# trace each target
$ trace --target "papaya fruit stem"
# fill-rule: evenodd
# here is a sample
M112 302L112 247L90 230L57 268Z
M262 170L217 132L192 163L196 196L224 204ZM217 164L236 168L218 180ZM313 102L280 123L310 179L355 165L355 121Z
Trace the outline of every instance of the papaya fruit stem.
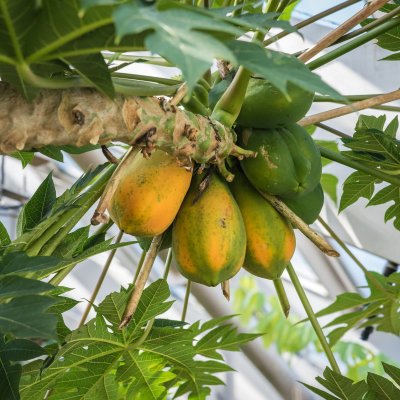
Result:
M146 255L141 269L138 276L133 290L129 300L127 304L122 318L118 329L123 329L130 321L137 308L139 302L146 283L157 255L159 248L161 244L163 235L155 236Z
M326 35L313 46L301 55L299 56L299 60L306 62L322 51L364 20L380 8L387 3L387 0L373 0L362 9Z
M236 145L235 144L232 148L230 155L231 155L239 159L240 160L244 160L242 159L247 158L251 157L253 158L257 157L257 152L256 152L249 150L242 149L242 148Z
M220 173L224 178L226 181L231 182L232 182L235 176L226 168L225 160L222 160L222 161L218 163L218 169Z
M331 349L324 334L315 314L305 292L293 267L290 262L287 267L287 271L294 287L298 295L310 322L315 332L326 355L331 366L332 370L340 374L340 369Z
M95 301L99 291L103 283L108 271L117 250L115 247L110 253L108 257L94 289L84 311L81 319L79 324L79 328L84 325L84 324ZM123 231L121 230L118 235L115 241L115 245L116 244L120 243L123 235Z
M355 102L349 105L340 107L330 110L312 115L304 118L297 122L301 126L309 126L314 124L346 115L351 113L369 108L394 101L400 99L400 89L394 91L379 95L363 100Z
M280 200L276 197L262 192L259 192L265 199L269 201L274 208L291 222L295 226L310 240L324 253L330 256L334 257L338 257L339 253L331 247L327 241L311 228L299 217L291 210L287 207L285 203Z
M105 212L108 207L110 201L116 190L122 175L124 164L129 160L135 157L139 149L137 148L131 147L125 154L124 156L106 185L98 204L91 219L91 225L97 225L101 223L107 223L109 219Z
M290 311L290 304L281 278L273 279L273 283L283 312L286 318L288 318Z
M221 282L221 289L224 296L229 303L230 300L230 281L228 280Z
M188 279L187 283L185 295L182 312L181 321L185 321L188 307L189 299L191 290L191 286L192 282L189 280Z

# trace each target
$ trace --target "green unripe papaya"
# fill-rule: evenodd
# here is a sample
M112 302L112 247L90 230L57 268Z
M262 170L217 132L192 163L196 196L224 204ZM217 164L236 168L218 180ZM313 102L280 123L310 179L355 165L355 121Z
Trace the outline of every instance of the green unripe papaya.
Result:
M288 81L287 90L287 97L267 81L260 78L252 78L249 83L244 102L236 122L246 127L265 128L273 128L297 121L304 117L311 106L314 97L314 93L307 91L300 87Z
M296 242L293 230L289 222L273 208L271 204L261 196L257 190L251 185L241 171L235 170L235 178L230 185L231 189L238 204L245 224L247 241L246 254L243 267L254 275L267 279L275 280L280 277L294 253Z
M248 85L244 101L239 115L237 119L237 123L245 127L264 128L273 128L288 124L300 120L307 112L311 106L314 97L314 93L308 91L290 82L288 83L286 96L267 81L260 78L251 78ZM231 72L226 79L221 81L213 87L209 93L209 103L212 110L219 99L228 87L235 73Z
M305 222L308 224L312 224L318 217L320 213L324 203L324 195L323 190L321 184L318 184L312 191L303 195L289 199L285 198L281 198L284 203L297 215Z
M288 198L308 193L313 190L320 181L322 169L320 153L318 148L311 137L305 129L296 124L290 124L286 127L266 130L246 128L238 134L238 141L242 147L257 152L257 158L247 158L240 162L245 174L254 187L263 192Z
M178 270L189 280L209 286L214 286L233 277L242 266L246 249L246 235L243 220L238 206L226 183L216 174L210 175L208 187L199 195L199 185L205 174L194 177L190 188L173 224L172 239L172 247Z

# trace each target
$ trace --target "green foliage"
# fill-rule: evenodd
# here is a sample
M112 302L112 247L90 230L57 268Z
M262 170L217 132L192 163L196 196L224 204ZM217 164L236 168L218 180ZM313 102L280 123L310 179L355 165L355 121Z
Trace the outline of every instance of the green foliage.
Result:
M107 50L121 53L136 50L149 50L163 56L181 70L191 91L217 57L245 67L268 80L282 92L286 92L287 82L291 81L309 91L338 96L337 92L332 89L294 57L264 49L260 45L234 40L249 31L260 29L265 32L272 26L278 26L286 30L294 31L286 21L276 21L274 14L266 15L246 13L239 17L227 17L219 12L189 6L166 0L148 6L138 2L84 1L81 8L78 0L61 1L63 13L59 12L61 5L50 0L42 0L42 6L38 8L35 0L2 0L0 11L0 76L31 99L41 87L60 88L79 86L92 86L109 96L114 96L113 79L100 51ZM60 160L62 155L54 149L43 150L48 155ZM135 87L135 83L130 81L129 90ZM138 82L139 87L143 88L143 82ZM149 90L148 95L158 94ZM156 85L161 88L166 85ZM118 85L124 84L119 80Z
M241 279L240 284L234 295L234 309L239 314L243 324L253 331L266 332L262 337L265 347L275 346L278 352L286 357L304 353L308 355L312 352L320 352L321 350L317 337L309 323L299 323L299 318L291 314L287 320L284 316L278 299L274 296L268 297L260 291L255 279L249 276ZM346 375L353 380L365 379L367 372L382 373L381 361L392 362L387 357L359 343L347 341L338 341L332 344L335 356L339 358L346 369ZM368 319L368 324L374 323Z
M384 370L391 378L388 378L369 372L367 376L366 380L360 380L356 382L340 374L335 372L328 368L324 369L323 377L317 377L316 379L328 392L304 383L303 384L312 391L324 399L331 400L379 400L383 399L392 400L400 397L400 369L390 364L382 363ZM390 379L392 378L394 382Z
M221 320L213 320L203 324L198 322L188 327L174 321L151 324L153 320L171 307L172 302L168 301L169 291L166 281L158 280L145 289L134 317L126 329L121 331L118 327L125 305L131 291L123 289L119 292L110 294L97 308L97 316L82 327L74 331L66 338L66 342L54 357L54 361L42 371L40 380L34 377L29 365L23 368L26 372L25 383L21 389L22 399L41 399L49 389L49 399L103 398L100 394L106 390L112 393L111 398L115 398L119 389L129 399L135 394L136 398L151 399L163 399L171 389L176 390L176 397L189 393L191 399L204 399L209 393L209 386L222 384L215 374L232 370L222 361L220 350L238 350L239 346L258 336L254 334L240 334L230 325L219 325ZM82 370L91 370L90 374L82 375ZM79 375L79 386L74 385ZM208 359L198 358L200 355Z
M364 297L357 293L345 293L338 296L333 304L315 314L319 317L329 315L334 313L346 311L347 312L337 317L325 326L327 327L336 327L327 334L332 346L347 332L353 328L362 328L368 326L373 326L379 331L400 335L400 315L398 312L400 305L400 273L395 273L387 277L374 272L369 272L367 279L370 292L369 296Z
M342 154L370 167L375 168L390 175L400 175L400 142L396 139L396 135L398 128L398 118L396 117L385 127L385 123L386 119L385 115L378 117L373 116L361 115L356 125L355 132L352 138L342 139L345 146L351 150L342 152ZM356 171L349 176L344 183L342 196L340 202L339 210L342 211L362 197L369 200L368 206L388 203L393 201L395 203L390 205L385 214L385 222L394 219L393 223L396 229L400 230L400 194L398 186L391 184L380 189L376 192L376 185L381 183L380 180L362 171Z
M382 60L395 61L400 60L400 22L399 25L393 28L385 33L378 36L377 39L377 45L384 49L391 51L396 53L389 55ZM389 12L395 9L399 5L393 4L387 4L379 10L385 12ZM361 25L366 25L376 20L376 18L369 18Z

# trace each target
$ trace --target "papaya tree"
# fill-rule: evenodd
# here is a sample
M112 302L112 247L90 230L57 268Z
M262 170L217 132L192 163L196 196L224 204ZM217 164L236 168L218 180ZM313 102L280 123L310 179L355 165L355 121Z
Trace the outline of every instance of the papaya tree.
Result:
M282 313L287 317L291 306L280 276L286 269L328 362L318 387L306 385L314 394L327 399L400 399L400 369L383 362L384 374L371 373L357 382L343 375L332 348L349 330L368 327L400 336L400 272L387 276L369 271L319 215L324 202L324 191L332 195L332 183L327 187L321 167L332 161L355 170L346 180L339 208L344 209L363 196L373 205L389 203L384 221L394 219L393 231L400 230L399 197L400 144L396 138L398 123L397 117L385 127L385 117L360 116L352 136L327 126L322 122L378 106L398 112L399 108L384 105L400 98L400 91L395 85L390 92L372 95L344 95L323 81L317 69L373 40L391 53L382 63L400 60L400 1L372 0L308 49L300 48L294 55L272 49L275 43L289 34L300 35L302 28L358 2L347 0L293 26L290 14L300 1L286 0L251 1L233 0L176 1L169 0L0 0L0 149L2 156L17 157L26 166L38 152L61 161L63 153L81 153L102 148L105 163L85 172L71 187L57 197L51 173L19 212L15 238L0 223L0 399L126 399L209 398L212 386L223 384L217 374L232 370L219 352L236 350L265 332L241 333L224 317L187 325L185 318L192 281L212 287L221 284L223 294L230 299L229 282L242 267L256 277L273 280ZM291 262L295 248L295 227L329 257L338 257L337 247L352 257L364 273L370 293L366 298L357 293L342 293L333 304L315 314ZM111 253L79 326L71 330L64 323L63 314L77 304L61 284L80 262L106 251ZM139 242L143 250L134 281L96 303L97 294L116 250ZM161 317L171 308L168 273L172 262L188 281L182 322ZM180 74L168 78L124 72L138 64L178 69ZM151 269L160 250L169 248L163 278L148 284ZM317 127L341 138L341 150L329 141L315 141L310 133ZM335 248L308 225L318 220L338 244ZM337 107L314 115L308 111L315 102L338 103ZM323 331L317 317L342 312ZM90 226L76 228L79 222L95 204ZM115 240L105 238L113 223L121 230ZM113 146L125 150L122 159L113 155ZM86 320L92 306L97 316ZM122 235L130 236L130 241L121 241Z

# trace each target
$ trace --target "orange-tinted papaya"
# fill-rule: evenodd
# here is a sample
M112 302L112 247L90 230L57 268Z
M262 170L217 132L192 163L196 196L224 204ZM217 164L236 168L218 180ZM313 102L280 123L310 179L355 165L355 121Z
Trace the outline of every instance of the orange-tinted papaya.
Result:
M120 229L127 233L135 236L150 237L163 233L172 223L190 186L192 173L177 164L176 158L161 150L156 150L149 159L144 158L142 154L138 154L131 163L123 167L123 174L110 203L109 212L112 219Z
M203 192L199 194L199 184L204 178L204 174L194 178L188 193L174 222L172 236L172 247L178 270L189 280L209 286L214 286L233 277L242 266L246 249L246 235L243 220L239 209L225 181L216 174L208 176L208 185Z
M245 224L247 240L247 246L245 259L243 267L252 274L260 277L273 280L280 277L293 255L296 245L294 232L289 222L274 209L268 201L264 199L250 183L241 171L235 170L235 178L230 185L231 189L238 204Z

